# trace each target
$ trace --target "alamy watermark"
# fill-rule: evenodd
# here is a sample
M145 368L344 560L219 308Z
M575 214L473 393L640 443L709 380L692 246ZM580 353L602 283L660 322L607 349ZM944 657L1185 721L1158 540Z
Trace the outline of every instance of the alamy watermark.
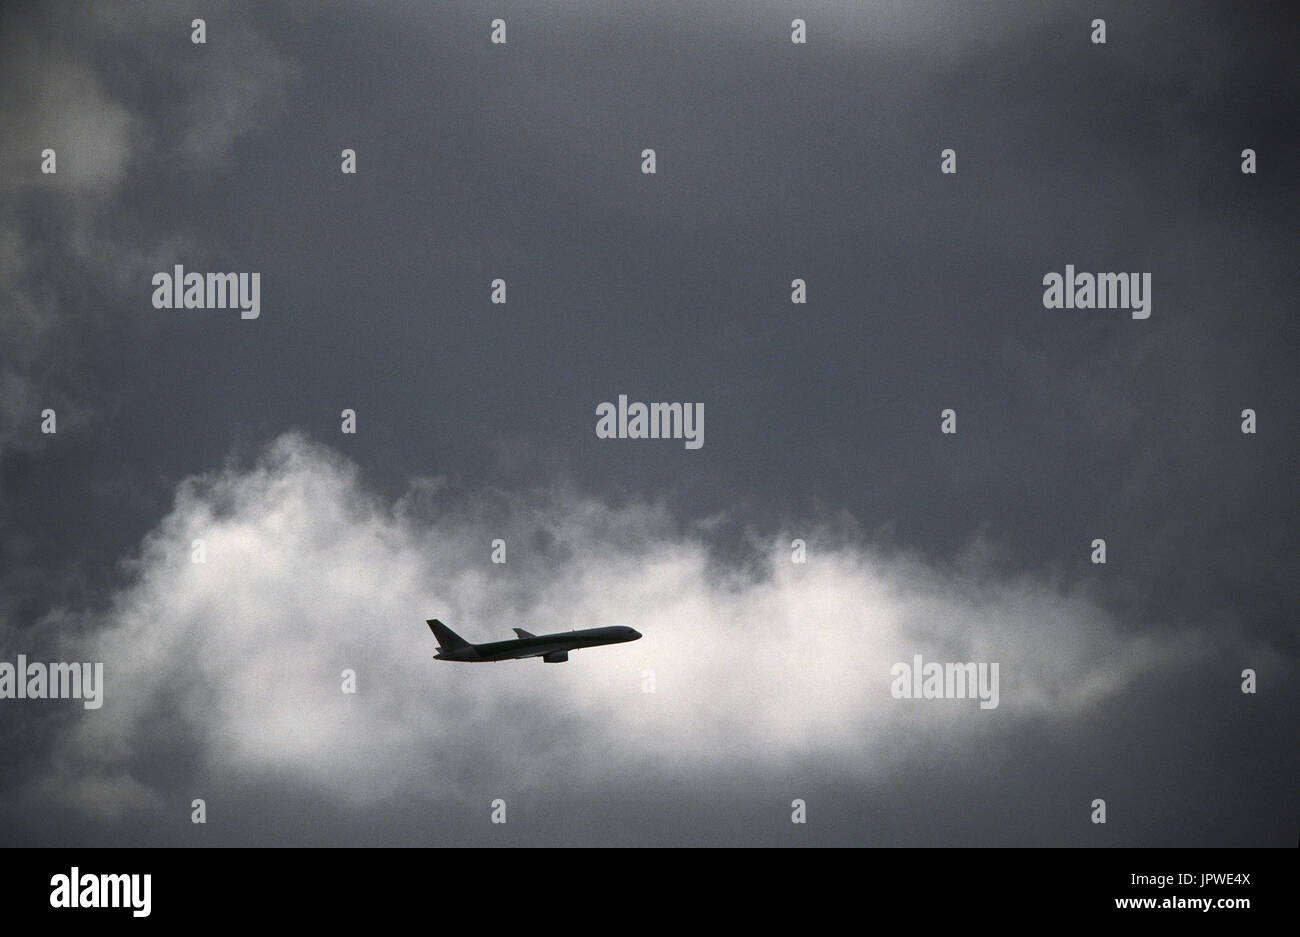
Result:
M1149 318L1151 310L1151 273L1102 273L1076 272L1073 264L1067 264L1063 275L1052 271L1044 275L1042 282L1046 289L1043 296L1043 307L1050 309L1130 309L1133 320Z
M55 874L50 881L51 889L50 906L59 909L98 908L130 908L134 917L149 917L151 910L151 874L82 874L78 866L72 866L69 874Z
M628 403L627 395L619 394L617 407L613 402L601 402L596 409L596 435L603 439L683 439L686 449L700 449L704 443L704 406L703 402L689 403L671 403L655 402L648 404L637 402Z
M900 662L890 667L890 675L895 678L891 683L890 692L895 699L980 699L980 709L996 709L999 703L999 664L995 662L973 662L955 663L923 662L921 654L915 654L911 664Z
M54 662L49 664L27 661L26 655L18 654L16 665L7 661L0 662L0 699L83 699L85 709L99 709L103 703L103 662L72 663Z
M154 275L151 282L155 289L152 296L152 306L157 309L217 309L240 308L242 319L256 319L260 314L260 273L214 273L184 272L184 266L177 264L172 273L161 271Z

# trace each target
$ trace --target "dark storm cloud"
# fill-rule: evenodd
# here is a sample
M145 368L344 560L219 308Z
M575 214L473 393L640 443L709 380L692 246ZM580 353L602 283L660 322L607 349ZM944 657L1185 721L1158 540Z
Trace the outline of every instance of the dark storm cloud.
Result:
M819 535L808 570L841 550L917 556L909 577L959 568L975 548L1000 595L1014 584L1061 597L1062 625L1025 626L1025 640L1059 652L1066 633L1104 634L1100 660L1063 654L1062 687L1105 673L1093 717L1046 705L1055 750L1075 766L1068 798L1035 771L1036 732L1018 723L986 763L942 767L947 784L912 760L879 778L853 768L887 733L802 768L765 756L705 797L721 840L769 841L761 823L720 819L785 810L800 778L854 835L891 842L1076 840L1072 810L1110 789L1144 805L1119 843L1293 841L1295 793L1277 789L1266 752L1294 734L1296 702L1273 695L1295 671L1295 407L1295 23L1265 6L997 4L737 3L632 5L593 3L174 8L170 3L5 9L0 290L5 650L114 647L156 568L118 564L165 528L181 478L255 456L287 429L301 428L359 467L358 491L393 506L419 477L444 476L469 505L501 485L500 523L528 490L568 484L595 518L648 498L663 516L578 539L700 545L719 578L766 568L754 537ZM146 817L188 805L187 779L205 779L259 818L320 797L299 838L355 839L356 815L400 838L409 790L359 802L355 774L280 744L242 762L211 747L212 715L155 719L201 706L210 681L247 661L230 647L226 669L169 663L106 735L119 741L157 724L138 750L87 760L89 721L31 707L4 729L7 800L72 812L60 823L27 822L19 836L148 837ZM697 842L696 774L657 772L605 806L602 824L527 828L519 842L672 836ZM484 627L560 608L540 602L547 573L577 564L561 511L511 542L510 580L483 586ZM704 449L596 439L595 405L624 393L637 400L703 400L709 419ZM149 275L176 262L197 270L260 270L263 315L152 309ZM1153 272L1152 316L1042 308L1041 277L1065 266ZM227 635L285 663L255 611L291 585L271 580L270 592L250 587ZM511 735L514 757L537 765L575 741L582 718L569 717L553 744ZM418 626L434 596L395 592L386 618ZM1181 747L1186 695L1225 701ZM425 670L421 647L386 698L454 676ZM1266 805L1272 827L1221 806L1229 789ZM938 633L979 589L958 575L951 605L936 606ZM624 771L631 742L617 734L591 756ZM703 611L678 623L710 646L720 623ZM1009 612L973 619L971 640L1005 633ZM1175 783L1190 831L1148 791ZM982 793L1023 813L999 825L977 809ZM1238 673L1255 665L1268 692L1238 699ZM1108 749L1113 733L1159 754L1147 762ZM1200 649L1157 665L1132 647ZM459 777L485 783L508 770L490 759ZM261 714L297 727L314 716L284 705ZM847 614L806 614L807 628L848 627ZM36 432L44 406L60 410L57 438ZM43 147L59 149L58 177L36 172ZM809 45L788 42L792 16L808 19ZM938 434L941 408L958 410L958 436ZM337 433L342 408L358 410L358 436ZM1108 539L1108 566L1087 562L1092 538ZM488 43L490 19L508 20L508 46ZM938 174L940 149L957 149L958 175ZM189 43L189 19L207 18L208 45ZM1258 176L1237 171L1245 146L1260 152ZM509 305L489 304L489 281L507 279ZM358 150L359 175L338 173L342 148ZM1094 16L1108 19L1108 45L1087 41ZM808 306L789 304L792 278L808 280ZM1244 407L1261 414L1256 437L1237 430ZM657 176L637 171L644 146L658 150ZM530 802L561 805L565 797L541 784ZM614 594L644 571L627 570L603 587ZM171 610L182 636L201 615ZM222 835L259 839L257 822ZM860 600L860 576L835 580ZM873 810L842 807L856 790ZM474 842L474 824L443 837ZM362 603L384 586L357 584Z

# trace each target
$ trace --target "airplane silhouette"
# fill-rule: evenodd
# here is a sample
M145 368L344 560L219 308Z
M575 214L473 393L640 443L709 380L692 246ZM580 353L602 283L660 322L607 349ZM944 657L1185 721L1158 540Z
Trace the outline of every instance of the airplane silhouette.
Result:
M475 645L467 642L439 620L431 619L426 621L439 643L438 652L433 659L466 662L490 662L539 656L547 663L567 662L569 651L582 648L633 641L642 637L640 632L625 626L611 626L537 636L520 628L514 628L517 639Z

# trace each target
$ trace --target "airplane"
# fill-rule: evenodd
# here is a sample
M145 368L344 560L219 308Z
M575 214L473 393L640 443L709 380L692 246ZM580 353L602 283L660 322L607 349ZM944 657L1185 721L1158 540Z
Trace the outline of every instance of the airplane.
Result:
M431 619L426 622L439 642L438 652L433 659L466 662L491 662L540 656L545 663L566 662L571 650L608 644L628 642L642 638L642 633L624 625L588 629L538 636L520 628L514 628L517 639L475 645L467 642L439 620Z

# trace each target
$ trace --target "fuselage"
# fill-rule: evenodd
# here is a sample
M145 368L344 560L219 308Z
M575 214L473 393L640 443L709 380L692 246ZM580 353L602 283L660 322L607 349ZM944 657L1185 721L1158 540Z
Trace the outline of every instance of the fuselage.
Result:
M565 654L569 651L588 647L633 641L642 637L640 632L625 626L610 626L544 635L539 635L482 644L470 644L457 648L440 648L434 659L467 662L490 662L529 657Z

